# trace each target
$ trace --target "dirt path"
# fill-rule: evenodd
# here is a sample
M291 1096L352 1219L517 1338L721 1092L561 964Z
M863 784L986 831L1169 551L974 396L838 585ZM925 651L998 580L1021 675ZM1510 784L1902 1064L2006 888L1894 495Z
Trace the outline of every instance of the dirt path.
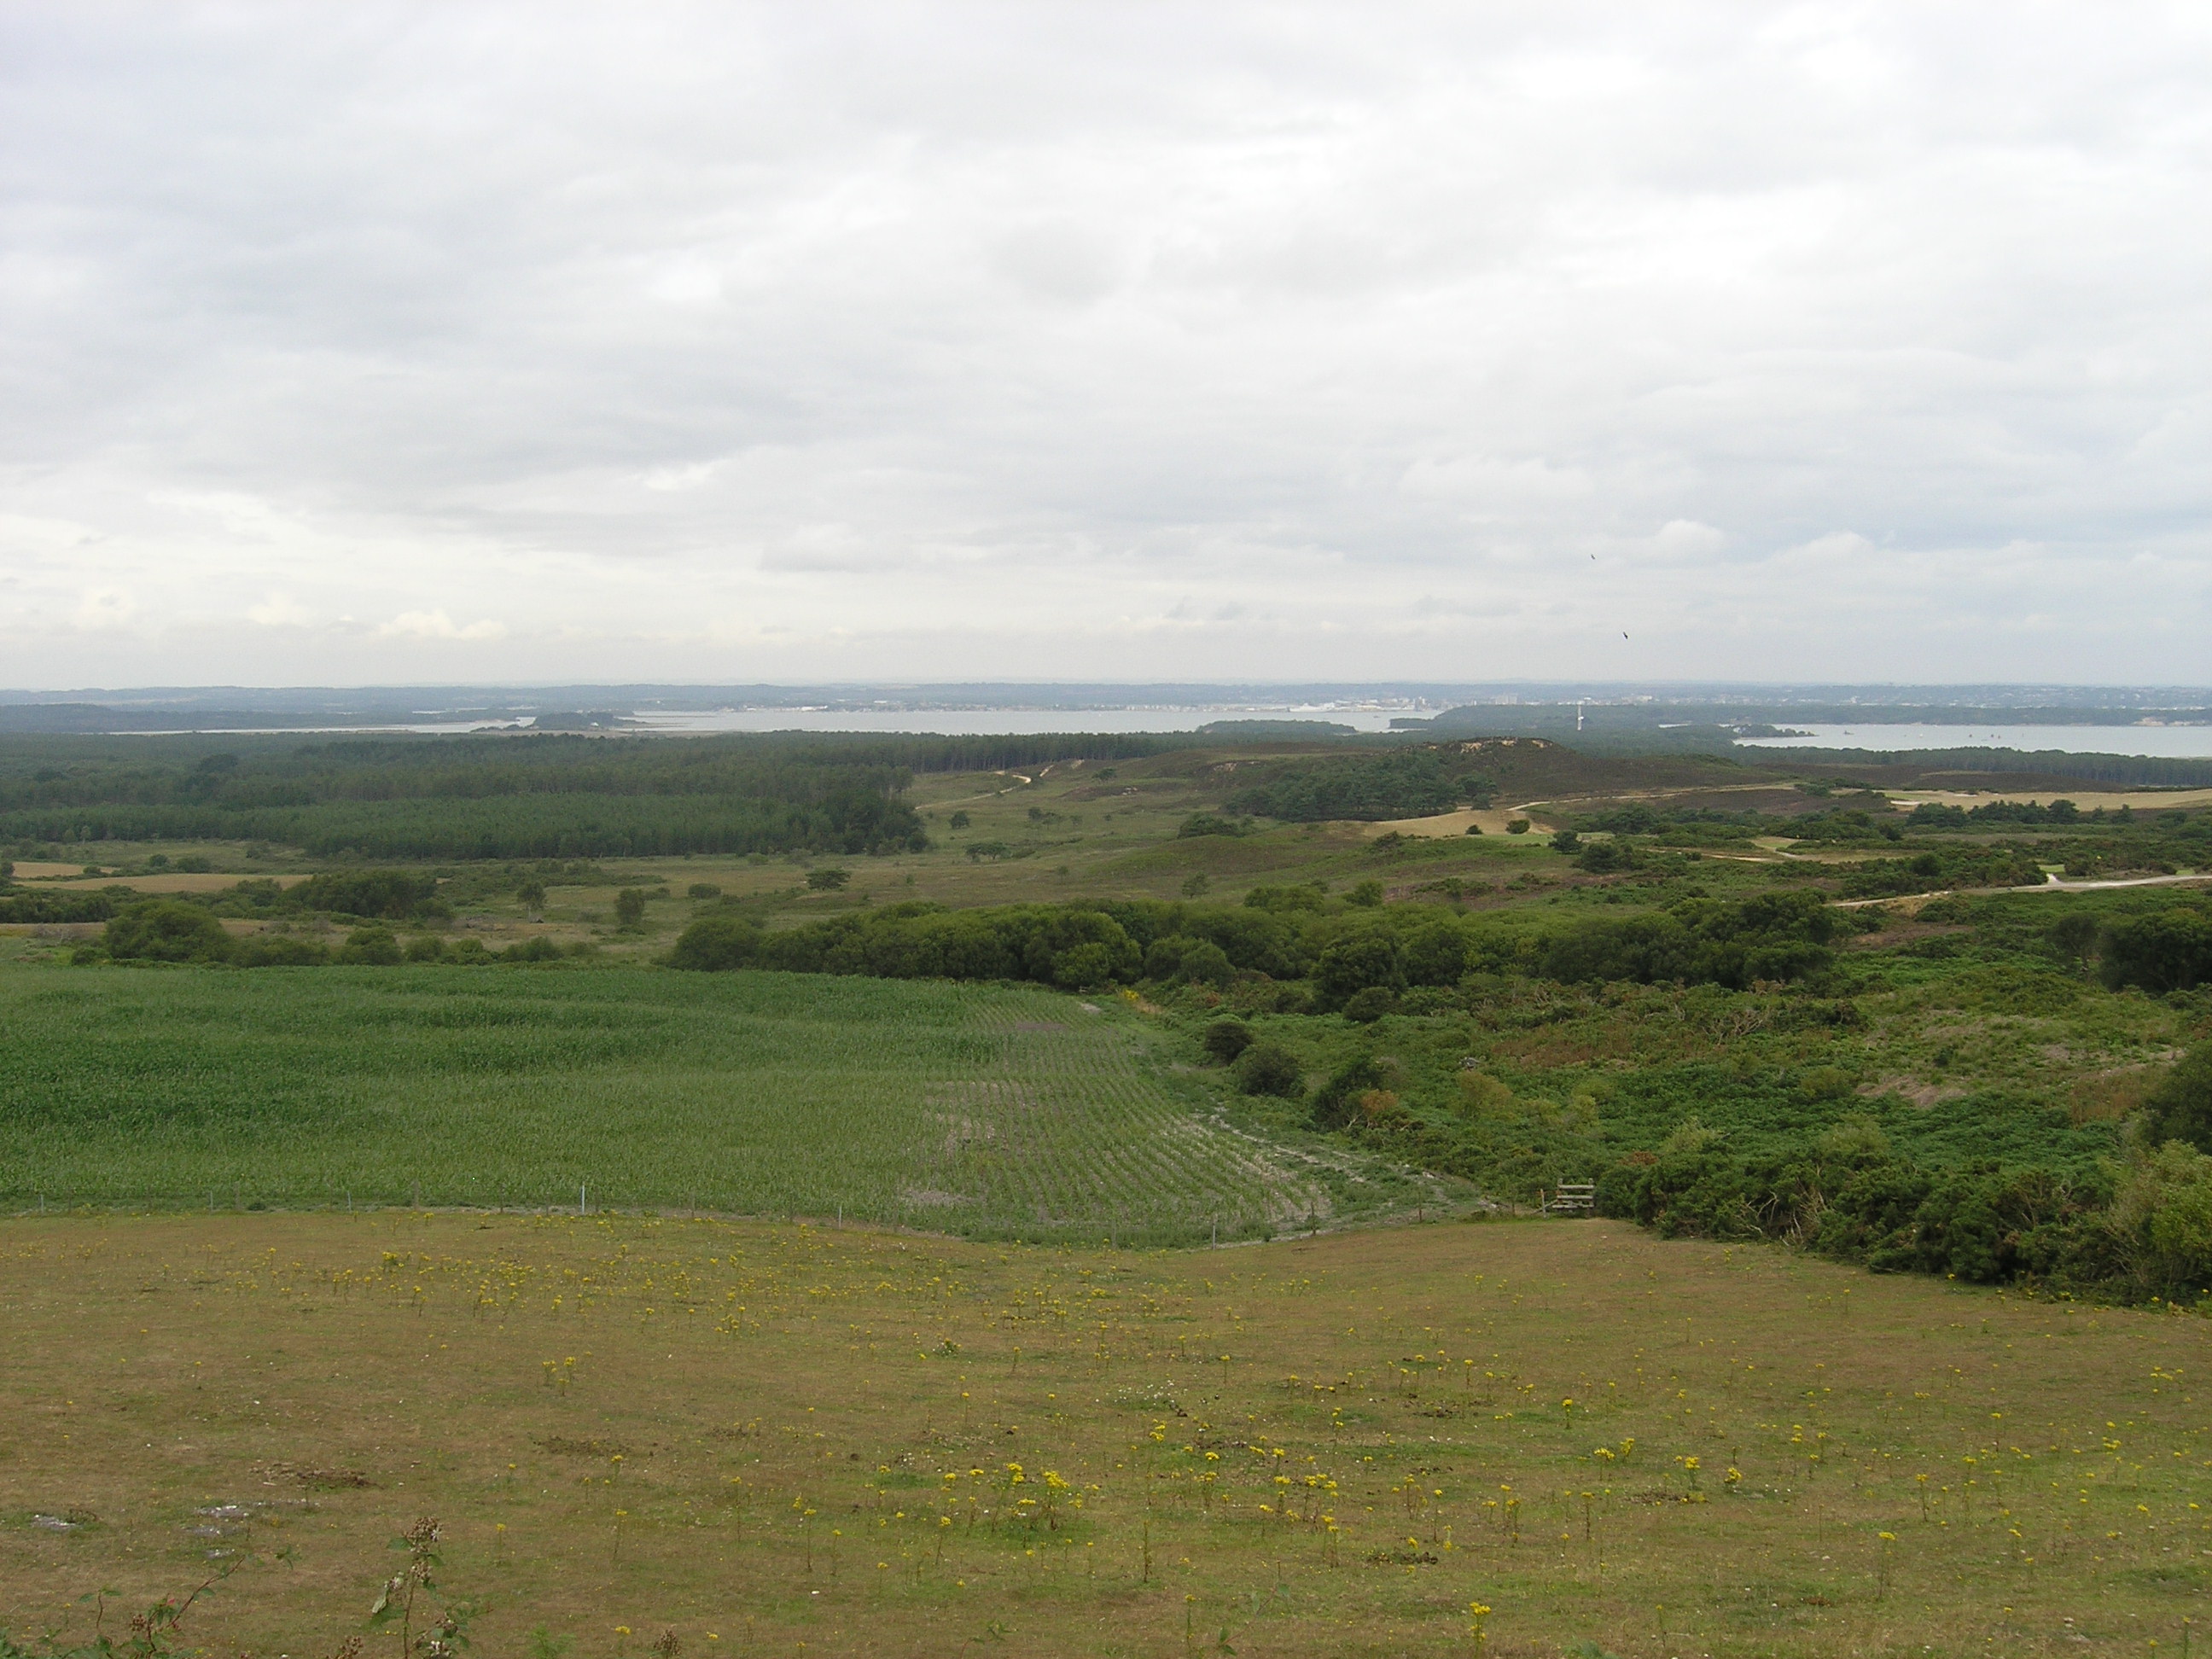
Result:
M2140 878L2068 882L2053 874L2042 884L1961 890L1936 890L1928 892L1832 902L1831 908L1859 908L1911 901L1926 902L1950 896L1985 896L2006 893L2023 894L2086 891L2159 885L2212 883L2212 872Z

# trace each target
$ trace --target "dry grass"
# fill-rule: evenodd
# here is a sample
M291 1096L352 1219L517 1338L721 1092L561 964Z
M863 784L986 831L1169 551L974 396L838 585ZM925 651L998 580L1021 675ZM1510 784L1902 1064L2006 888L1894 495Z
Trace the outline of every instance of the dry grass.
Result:
M2058 797L2071 799L2084 813L2100 809L2113 812L2124 805L2137 810L2196 809L2212 804L2212 789L2100 791L2091 788L2061 787L2036 790L1985 790L1973 793L1890 787L1883 792L1904 808L1925 802L1969 807L2002 802L2010 804L2045 803Z
M303 874L286 874L251 878L234 873L209 872L105 875L41 883L42 886L69 890L99 890L119 886L141 893L155 894L225 891L246 879L267 879L283 888L292 886L309 879ZM18 866L18 875L25 874L25 866Z
M186 1632L228 1651L324 1653L361 1627L394 1534L425 1514L446 1522L448 1581L489 1598L478 1650L514 1654L534 1626L575 1638L574 1658L641 1652L665 1629L696 1654L1186 1654L1229 1645L1243 1655L1475 1653L1468 1606L1486 1604L1484 1652L1553 1656L1589 1639L1619 1655L2043 1653L2173 1648L2203 1601L2203 1322L2180 1315L2094 1310L1856 1273L1769 1251L1657 1243L1608 1222L1429 1226L1187 1255L1075 1254L801 1227L392 1213L374 1217L17 1220L1 1232L0 1603L15 1630L90 1627L77 1595L105 1584L140 1601L203 1577L214 1551L252 1559Z

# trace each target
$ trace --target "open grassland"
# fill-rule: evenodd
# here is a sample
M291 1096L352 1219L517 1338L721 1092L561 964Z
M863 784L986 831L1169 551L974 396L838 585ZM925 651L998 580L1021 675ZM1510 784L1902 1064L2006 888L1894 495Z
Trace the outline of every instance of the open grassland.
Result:
M185 1639L221 1652L323 1654L356 1633L395 1558L386 1541L425 1516L442 1522L446 1595L482 1601L477 1650L610 1656L661 1653L1405 1655L1931 1655L2178 1651L2206 1606L2206 1323L2178 1312L2103 1310L1845 1270L1770 1249L1655 1242L1616 1222L1434 1225L1178 1255L992 1246L807 1225L386 1212L378 1216L15 1219L0 1230L0 1607L12 1629L88 1638L95 1613L78 1596L108 1586L108 1617L236 1566L186 1617Z
M432 969L244 971L82 969L0 973L0 1202L14 1209L99 1206L337 1207L397 1202L524 1206L644 1206L914 1223L937 1231L1127 1243L1238 1237L1435 1200L1435 1183L1402 1179L1370 1155L1240 1132L1195 1081L1159 1061L1158 1035L1114 999L1093 1005L1042 990L757 974L707 977L616 968L578 972Z

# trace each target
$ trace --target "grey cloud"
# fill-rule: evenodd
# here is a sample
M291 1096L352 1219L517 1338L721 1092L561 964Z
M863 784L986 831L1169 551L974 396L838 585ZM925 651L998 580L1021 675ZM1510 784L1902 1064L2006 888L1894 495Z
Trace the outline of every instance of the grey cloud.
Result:
M426 661L453 675L827 675L850 658L877 675L1443 675L1478 653L1489 673L1929 675L1934 652L1971 678L2197 678L2212 575L2207 100L2212 35L2191 10L1873 7L574 7L379 5L17 9L0 14L0 563L11 584L0 641L24 678L283 678L321 647L372 678Z

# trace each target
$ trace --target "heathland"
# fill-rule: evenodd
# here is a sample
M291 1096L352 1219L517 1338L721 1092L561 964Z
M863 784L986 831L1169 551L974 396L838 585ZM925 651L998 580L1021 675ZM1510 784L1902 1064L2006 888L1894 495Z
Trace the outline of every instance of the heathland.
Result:
M144 1599L204 1566L255 1563L192 1611L204 1639L286 1651L343 1635L377 1531L441 1515L453 1595L492 1598L481 1632L615 1653L654 1640L840 1650L1249 1651L2005 1652L2180 1636L2204 1591L2186 1470L2201 1468L2192 1376L2212 1264L2212 828L2203 793L2118 776L2125 798L2023 772L1916 774L1681 753L1595 757L1530 738L1379 742L1245 739L15 738L0 745L1 1193L19 1249L0 1266L13 1328L82 1334L59 1383L45 1334L9 1352L26 1430L0 1464L4 1625L21 1632L98 1580ZM1539 1212L1575 1185L1595 1188L1596 1217Z

